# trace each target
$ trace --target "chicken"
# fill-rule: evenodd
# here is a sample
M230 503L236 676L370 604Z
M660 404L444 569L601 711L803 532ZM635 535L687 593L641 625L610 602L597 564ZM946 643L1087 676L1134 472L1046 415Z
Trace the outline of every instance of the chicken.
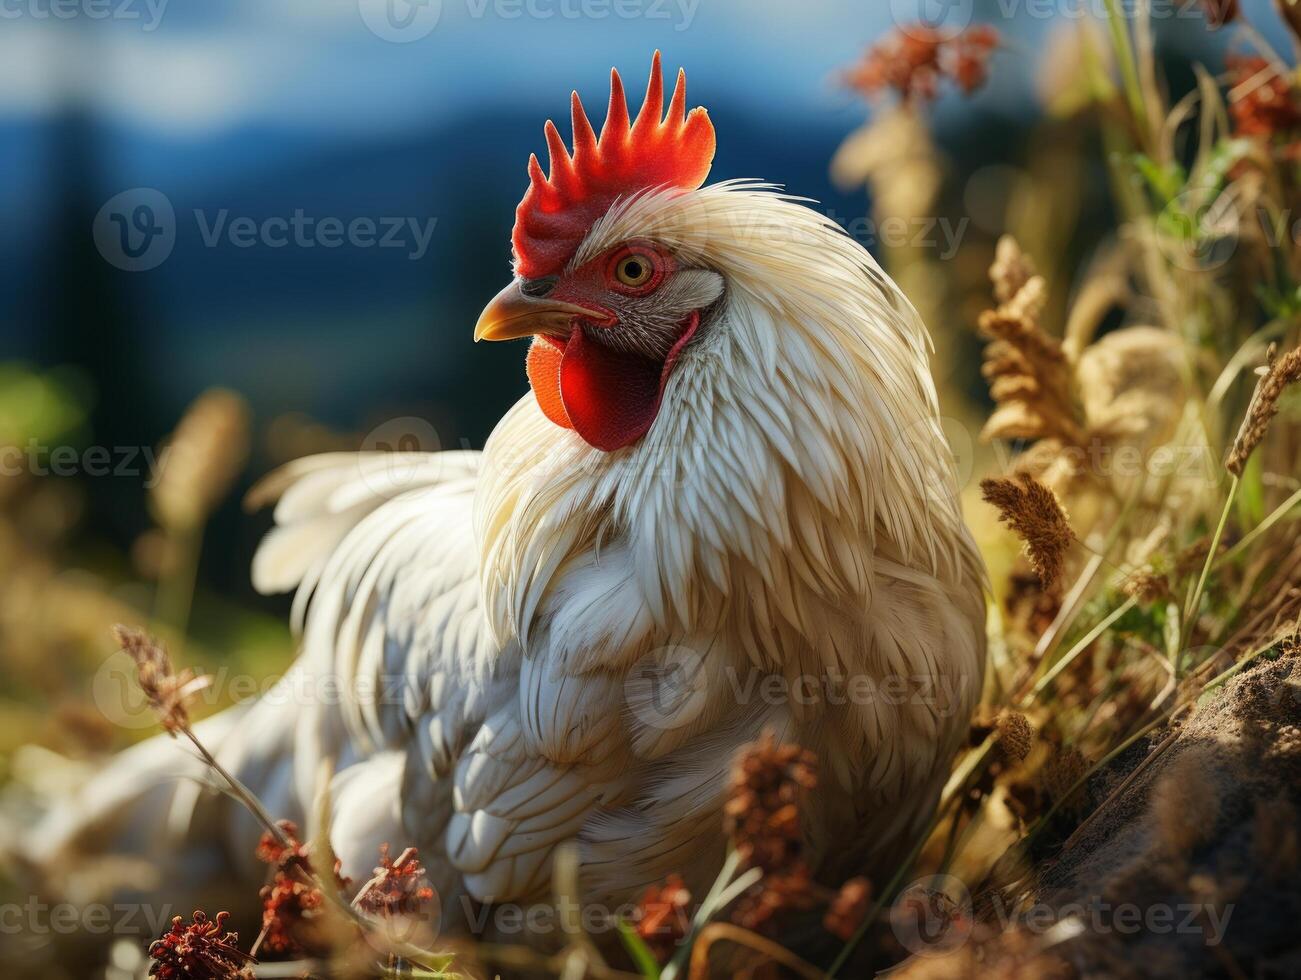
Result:
M911 305L865 250L825 217L767 183L737 179L705 186L716 142L705 110L686 110L682 72L666 107L658 53L641 110L631 122L617 71L599 140L574 94L572 153L548 121L549 176L533 156L513 232L514 278L482 312L475 340L528 339L528 392L497 425L482 453L324 455L292 463L255 490L257 500L277 499L274 527L255 556L253 582L264 593L295 590L301 657L273 692L207 721L199 733L275 813L309 826L327 776L331 839L347 874L364 881L381 842L417 847L441 898L444 927L464 926L478 904L545 900L556 846L577 841L584 902L612 911L673 871L703 891L724 860L721 810L734 754L765 731L816 753L821 781L801 820L810 867L827 882L889 867L902 841L929 817L982 685L984 650L983 568L959 510L953 462L940 428L925 331ZM53 854L111 823L195 879L204 867L260 875L251 858L258 828L223 797L165 777L203 774L195 760L163 740L127 752L39 835Z

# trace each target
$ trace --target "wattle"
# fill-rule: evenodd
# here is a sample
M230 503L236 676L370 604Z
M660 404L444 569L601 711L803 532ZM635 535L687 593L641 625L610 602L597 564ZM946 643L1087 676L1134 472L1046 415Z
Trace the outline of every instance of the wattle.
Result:
M698 319L693 316L664 363L635 353L616 350L591 339L577 324L566 342L535 336L526 362L529 381L542 412L553 423L576 431L588 444L607 452L628 446L646 434L658 414L664 386L677 355L694 332Z

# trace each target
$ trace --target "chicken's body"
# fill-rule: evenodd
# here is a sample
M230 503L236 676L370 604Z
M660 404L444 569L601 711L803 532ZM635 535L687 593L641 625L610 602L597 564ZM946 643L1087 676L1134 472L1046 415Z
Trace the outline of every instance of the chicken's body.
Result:
M734 752L766 729L817 754L821 780L802 818L811 868L828 881L890 865L905 834L928 816L979 693L985 654L981 563L960 516L951 456L941 433L922 326L911 306L865 251L822 216L762 185L737 182L700 188L653 188L619 201L584 233L569 268L624 241L651 241L724 283L667 367L653 424L631 443L609 451L592 445L568 395L574 426L558 425L539 394L522 398L495 429L483 453L305 459L270 479L278 524L255 559L255 583L266 592L298 588L303 653L281 690L233 719L216 719L225 757L277 813L310 825L325 760L329 760L332 840L347 873L364 881L380 843L418 846L450 924L474 918L472 902L523 903L545 898L556 845L577 841L584 903L613 912L672 871L706 887L724 858L721 810ZM249 822L217 820L233 861L250 860L255 829Z

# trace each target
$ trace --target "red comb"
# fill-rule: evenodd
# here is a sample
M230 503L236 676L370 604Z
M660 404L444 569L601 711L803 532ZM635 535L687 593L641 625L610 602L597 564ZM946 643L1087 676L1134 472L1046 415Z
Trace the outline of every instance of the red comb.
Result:
M528 168L530 185L518 207L512 237L518 274L528 279L558 273L597 218L604 214L616 199L642 190L666 186L688 189L698 188L707 177L715 149L715 131L703 107L685 112L685 73L680 70L665 119L663 78L659 51L654 54L645 100L635 120L630 124L621 77L612 69L609 109L598 141L576 92L571 99L574 150L571 156L553 122L548 121L545 128L550 158L550 175L544 176L536 155L531 155Z

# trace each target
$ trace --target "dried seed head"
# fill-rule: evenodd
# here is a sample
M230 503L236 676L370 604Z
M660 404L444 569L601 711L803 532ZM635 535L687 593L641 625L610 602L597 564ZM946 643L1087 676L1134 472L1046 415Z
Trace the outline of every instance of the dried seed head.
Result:
M152 505L157 521L166 528L185 530L199 527L225 496L246 461L249 448L249 409L240 395L223 389L211 389L200 396L190 407L160 453L158 481L152 490Z
M181 916L174 917L169 930L149 947L148 955L153 961L149 973L160 980L242 980L253 976L249 966L256 961L238 948L238 934L226 931L225 924L229 918L229 912L219 912L211 922L203 911L195 910L190 925L185 925Z
M1056 439L1070 445L1083 445L1085 438L1070 365L1059 341L1046 332L1038 321L1047 299L1046 283L1041 276L1031 275L1027 259L1016 248L1011 239L1004 239L990 274L1001 303L996 309L984 311L978 319L978 331L990 341L985 350L982 371L997 405L981 434L983 439Z
M1278 410L1278 402L1285 388L1301 379L1301 348L1296 348L1281 357L1276 357L1276 348L1272 345L1268 354L1268 368L1256 385L1248 410L1226 460L1225 467L1233 476L1240 476L1251 454L1264 438L1271 422Z
M1156 572L1150 568L1143 568L1135 571L1128 576L1122 584L1121 589L1126 595L1136 599L1145 604L1151 604L1168 598L1170 594L1169 582L1165 575Z
M151 707L158 715L162 725L172 735L189 728L188 701L211 684L211 676L197 675L188 667L177 673L166 650L157 640L141 630L119 624L113 627L114 634L122 650L132 657L137 669L137 680Z
M746 747L733 769L729 795L724 807L725 830L746 865L759 867L771 873L789 868L798 861L802 848L799 807L803 794L816 786L816 756L795 744L778 744L771 732L765 732L758 741Z
M996 245L994 261L989 270L989 276L992 283L995 297L1000 304L1009 303L1036 273L1035 267L1031 258L1023 253L1017 240L1012 235L1003 235Z
M998 716L995 723L996 738L998 747L1005 759L1013 763L1019 763L1026 758L1033 747L1036 736L1035 730L1025 715L1019 712L1005 709Z
M1031 564L1045 590L1053 591L1059 583L1066 554L1075 539L1069 520L1051 490L1025 473L1013 478L987 478L981 482L982 498L998 509L1001 521L1022 537Z
M381 845L379 865L374 869L374 877L363 887L354 901L356 907L372 915L382 918L409 917L419 915L435 896L415 847L408 847L394 860L389 857L389 844Z
M300 841L298 827L293 821L282 820L277 823L289 843L284 845L279 838L268 831L263 833L256 851L258 859L276 867L272 881L261 889L259 894L262 901L262 931L260 947L278 955L319 956L327 954L332 946L324 895L316 883L310 857L310 848ZM334 870L335 887L342 893L351 883L340 875L340 863L336 858Z

